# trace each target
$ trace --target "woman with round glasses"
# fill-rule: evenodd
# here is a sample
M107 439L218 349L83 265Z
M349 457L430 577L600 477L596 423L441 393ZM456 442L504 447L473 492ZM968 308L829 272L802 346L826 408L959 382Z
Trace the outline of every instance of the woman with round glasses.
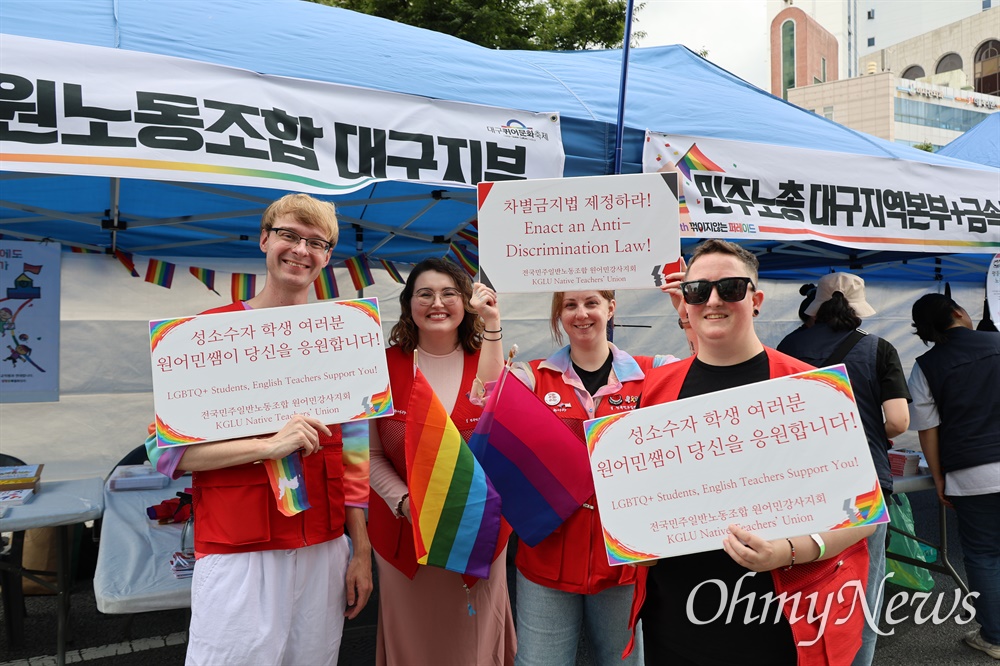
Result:
M596 499L593 495L554 532L534 547L519 542L516 558L517 574L516 601L517 605L518 665L565 666L575 665L580 629L584 629L596 665L642 664L642 648L623 662L620 655L630 639L627 624L636 573L635 567L611 567L608 562ZM553 293L550 324L553 339L560 343L564 331L570 343L546 359L514 364L514 371L580 438L579 456L588 456L583 431L583 421L635 408L646 372L658 365L679 360L671 356L633 357L609 342L607 332L616 307L613 291L575 291ZM478 375L481 382L494 382L501 373L500 314L494 292L478 284L473 304L486 323L487 335ZM681 273L670 274L665 289L676 290Z
M407 481L405 447L407 406L416 365L425 377L464 439L468 440L483 410L468 399L478 366L483 339L500 338L484 331L483 324L470 306L473 285L465 272L456 264L436 258L422 261L411 271L399 298L402 315L391 331L387 357L395 414L378 420L370 428L370 463L369 534L375 554L380 591L376 664L426 664L463 666L473 664L513 665L516 643L506 576L506 545L511 529L503 522L489 578L484 580L417 563Z
M661 559L640 568L630 623L634 627L641 618L646 664L752 665L849 665L860 647L864 616L855 603L856 586L860 586L862 598L869 565L865 540L875 528L863 527L769 540L731 524L722 549ZM813 367L761 344L752 325L765 296L756 286L757 257L735 243L712 239L699 245L692 257L681 289L690 323L698 340L696 357L650 371L640 400L643 407L701 395L805 371ZM811 616L801 609L789 620L792 603L768 604L779 594L806 600L815 592L819 607ZM730 598L735 612L719 614L720 592ZM769 572L766 576L747 576L748 572Z

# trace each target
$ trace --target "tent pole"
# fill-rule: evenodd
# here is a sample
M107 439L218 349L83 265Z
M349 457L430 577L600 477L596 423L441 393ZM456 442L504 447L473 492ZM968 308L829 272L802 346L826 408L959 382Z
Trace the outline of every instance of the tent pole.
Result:
M114 177L110 179L110 206L107 217L111 220L111 247L112 251L117 250L117 235L119 227L120 182L120 178Z
M353 225L355 230L356 242L356 250L359 256L364 254L364 248L363 237L364 229L359 225ZM364 289L362 288L357 291L357 298L361 299L364 298Z
M620 87L618 105L614 161L614 174L620 174L622 170L622 162L624 123L624 115L629 56L630 50L630 40L632 28L633 0L627 0L623 46Z

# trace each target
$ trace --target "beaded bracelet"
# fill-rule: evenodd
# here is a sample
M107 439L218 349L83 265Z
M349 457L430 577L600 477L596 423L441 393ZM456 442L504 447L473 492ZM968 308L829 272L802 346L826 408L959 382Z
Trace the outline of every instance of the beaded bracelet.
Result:
M791 550L791 560L790 564L786 567L784 567L784 570L790 570L794 566L796 553L794 545L790 538L786 538Z

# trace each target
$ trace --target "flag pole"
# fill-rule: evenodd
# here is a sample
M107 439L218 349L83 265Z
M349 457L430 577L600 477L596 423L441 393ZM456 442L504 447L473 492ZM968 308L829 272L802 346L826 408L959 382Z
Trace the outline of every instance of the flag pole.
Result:
M624 125L624 115L630 46L630 40L632 28L633 0L627 0L623 46L620 86L618 104L614 162L614 174L622 174L622 160Z

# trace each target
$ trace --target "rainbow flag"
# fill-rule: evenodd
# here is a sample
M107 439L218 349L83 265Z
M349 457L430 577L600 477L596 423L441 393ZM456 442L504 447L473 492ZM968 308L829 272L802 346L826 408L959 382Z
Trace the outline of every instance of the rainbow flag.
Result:
M586 445L552 411L545 403L506 367L489 398L468 445L501 496L503 516L524 542L532 548L554 531L595 492Z
M279 460L265 459L264 463L277 504L279 510L283 515L291 517L310 507L307 494L302 462L301 452L297 451Z
M351 278L354 285L355 289L359 291L374 284L374 280L369 265L367 258L363 254L345 260L344 263L349 272Z
M91 249L77 246L71 246L71 253L95 254L99 254L100 252L96 250Z
M175 264L151 258L148 264L145 279L145 281L167 288L171 288L174 275Z
M240 301L245 301L254 297L256 293L256 289L255 285L256 277L254 274L233 273L231 277L231 294L233 302Z
M136 271L133 259L133 255L116 249L114 252L115 257L128 269L133 277L139 277L139 273Z
M395 282L403 285L405 282L398 270L393 262L384 259L380 259L381 264L386 271Z
M684 175L685 179L691 180L691 170L702 171L725 172L722 168L713 162L698 148L696 144L692 144L690 148L681 159L677 162L676 166Z
M679 215L690 215L690 212L686 202L686 197L682 194L681 194L678 201L679 207Z
M208 289L219 295L218 291L215 288L215 271L208 269L195 267L191 266L189 269L190 274L200 281Z
M454 254L459 265L474 278L478 272L479 268L479 262L478 255L469 249L463 247L451 241L449 248L450 252Z
M478 248L478 226L476 221L474 220L465 228L455 234L459 237L467 241L472 245Z
M325 266L314 283L315 294L318 300L324 300L339 298L339 291L333 268L329 266Z
M416 555L420 564L435 566L480 578L488 577L499 536L501 517L500 498L422 373L416 368L407 412L405 446L407 474Z

